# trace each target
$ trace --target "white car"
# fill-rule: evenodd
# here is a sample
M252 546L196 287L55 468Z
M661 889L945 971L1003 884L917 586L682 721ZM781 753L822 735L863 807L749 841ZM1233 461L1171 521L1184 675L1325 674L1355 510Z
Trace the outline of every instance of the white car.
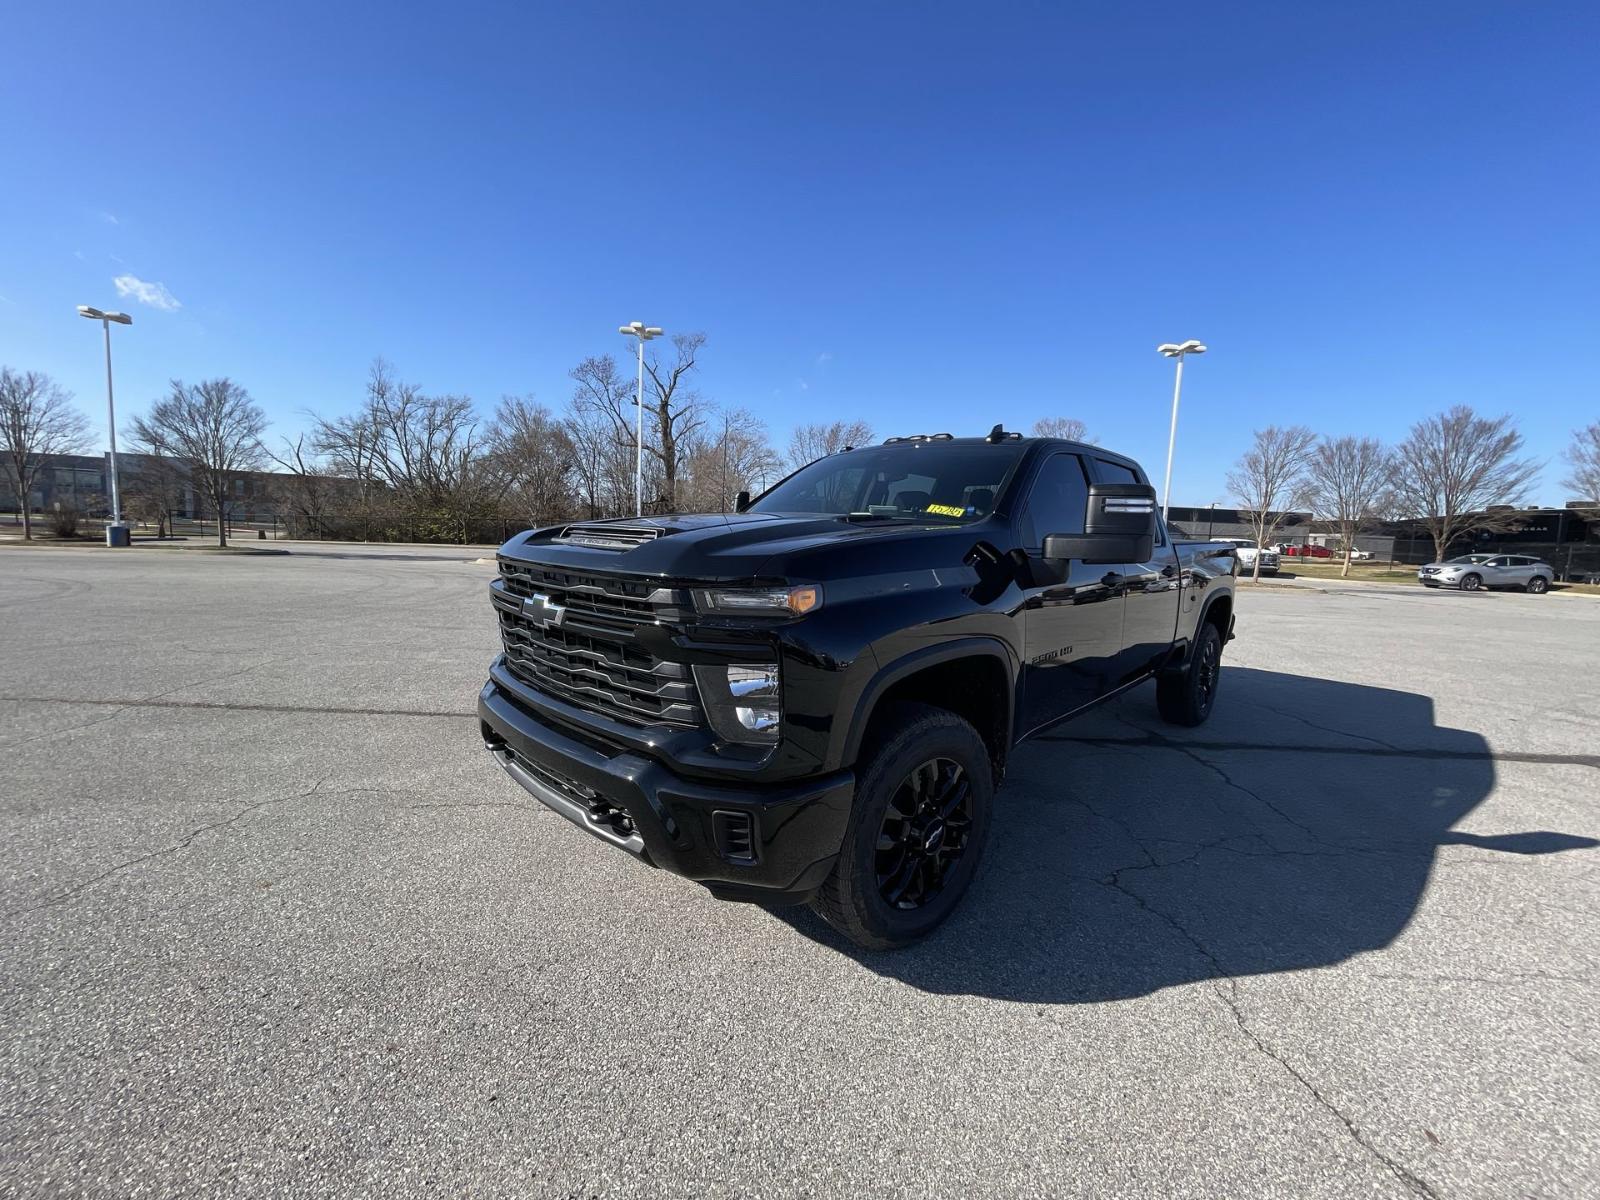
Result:
M1350 557L1352 561L1366 560L1370 560L1374 557L1372 552L1354 547L1350 552Z
M1277 551L1273 549L1260 550L1252 541L1239 539L1218 539L1228 541L1235 545L1241 575L1254 574L1256 569L1256 557L1260 555L1260 574L1275 576L1278 572L1280 559Z

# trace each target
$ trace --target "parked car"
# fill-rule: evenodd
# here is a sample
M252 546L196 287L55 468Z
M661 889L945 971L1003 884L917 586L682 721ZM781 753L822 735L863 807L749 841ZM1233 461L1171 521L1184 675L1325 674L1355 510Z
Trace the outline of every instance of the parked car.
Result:
M956 906L978 867L1008 756L1016 744L1148 678L1156 681L1157 710L1167 722L1196 726L1209 716L1220 684L1220 654L1233 632L1234 548L1226 543L1179 541L1163 531L1152 486L1135 462L1095 446L1007 434L998 427L984 439L921 435L831 455L800 469L751 502L742 494L733 513L585 522L525 532L502 545L490 596L503 643L477 705L484 745L519 786L576 826L647 863L691 878L722 897L771 904L810 902L829 923L863 947L897 947L932 931ZM613 897L611 917L626 924L625 900Z
M1372 552L1359 548L1352 548L1349 553L1349 556L1352 561L1372 560L1374 556Z
M1241 574L1254 574L1257 555L1261 555L1260 574L1276 576L1280 565L1279 551L1272 549L1261 550L1252 541L1240 539L1228 539L1236 548L1236 553Z
M1288 556L1307 558L1333 558L1333 552L1326 546L1315 544L1288 544L1279 547L1282 553Z
M1474 591L1486 588L1517 588L1537 595L1547 591L1555 576L1553 566L1533 557L1510 555L1470 554L1442 562L1429 563L1419 568L1418 577L1422 584L1429 587L1452 586L1464 591Z

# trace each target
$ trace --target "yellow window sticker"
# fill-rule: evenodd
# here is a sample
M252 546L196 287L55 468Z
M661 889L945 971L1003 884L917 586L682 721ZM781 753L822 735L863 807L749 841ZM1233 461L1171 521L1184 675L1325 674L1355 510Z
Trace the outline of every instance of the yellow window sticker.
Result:
M955 517L960 517L964 515L964 510L960 507L942 504L930 504L925 508L926 513Z

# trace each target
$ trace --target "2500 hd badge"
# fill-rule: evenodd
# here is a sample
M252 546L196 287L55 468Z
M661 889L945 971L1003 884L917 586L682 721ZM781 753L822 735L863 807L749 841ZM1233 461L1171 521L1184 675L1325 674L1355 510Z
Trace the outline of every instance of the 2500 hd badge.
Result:
M831 455L802 468L730 513L594 521L529 531L504 543L490 590L504 645L477 705L483 742L522 788L590 834L730 900L812 904L833 926L865 948L897 947L926 935L948 917L977 872L1008 757L1022 740L1149 679L1163 719L1183 726L1203 723L1217 700L1222 650L1233 633L1235 546L1173 539L1163 524L1145 474L1134 461L1092 445L1008 434L998 426L987 437L915 436Z

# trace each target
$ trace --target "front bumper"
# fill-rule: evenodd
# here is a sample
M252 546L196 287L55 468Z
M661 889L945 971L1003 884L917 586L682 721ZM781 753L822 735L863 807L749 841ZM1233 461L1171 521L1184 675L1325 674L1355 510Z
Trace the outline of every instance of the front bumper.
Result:
M843 771L790 784L721 786L680 777L655 760L571 733L542 718L534 711L537 695L496 672L479 694L478 712L484 744L512 777L536 799L581 828L653 865L702 883L720 896L777 904L807 900L831 871L842 843L854 791L854 773Z

